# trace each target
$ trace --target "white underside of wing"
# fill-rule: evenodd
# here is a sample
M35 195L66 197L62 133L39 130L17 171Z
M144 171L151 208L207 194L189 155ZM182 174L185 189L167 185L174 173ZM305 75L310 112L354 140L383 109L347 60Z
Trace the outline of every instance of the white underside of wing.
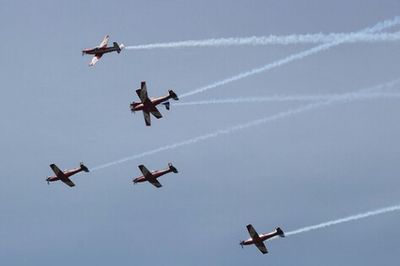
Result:
M92 58L92 60L89 65L89 66L93 66L99 61L99 57L95 56Z

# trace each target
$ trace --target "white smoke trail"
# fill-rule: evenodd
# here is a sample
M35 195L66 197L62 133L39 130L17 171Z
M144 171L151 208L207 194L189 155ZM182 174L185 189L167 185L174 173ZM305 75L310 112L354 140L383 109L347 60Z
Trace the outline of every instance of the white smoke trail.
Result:
M367 212L354 215L343 218L326 222L320 224L309 226L288 232L285 233L285 236L289 236L296 235L302 233L308 232L314 230L320 229L339 224L349 222L374 216L391 212L400 211L400 205L394 205L396 206L392 206L379 209Z
M232 82L237 81L250 76L267 71L286 64L326 50L339 45L348 41L350 38L345 38L337 40L330 43L326 43L312 48L299 53L293 54L287 57L274 62L270 63L258 68L253 69L249 71L243 72L237 75L230 77L196 89L180 95L180 98L183 98L197 94ZM395 17L394 19L381 22L372 27L363 29L357 33L365 34L377 32L394 26L400 24L400 17Z
M193 106L202 105L225 104L255 103L276 102L301 101L324 101L342 97L342 94L331 94L327 95L276 95L270 96L252 97L238 98L218 99L214 99L208 100L187 102L173 103L174 106ZM384 93L376 92L374 93L358 93L357 97L360 99L365 99L388 98L400 98L400 93Z
M215 47L238 46L250 45L251 46L279 45L302 44L307 44L328 43L344 39L346 39L346 43L365 42L377 42L400 41L400 33L382 33L378 34L364 33L354 33L335 33L325 34L321 33L313 34L297 34L282 36L273 35L267 36L236 37L228 38L217 38L201 40L193 40L173 42L147 44L130 46L125 47L125 49L142 50L173 48L202 47Z
M259 119L235 126L224 129L217 130L217 131L183 141L161 147L131 156L95 167L90 170L94 171L109 167L151 155L164 151L173 149L217 137L221 135L226 135L238 131L278 120L318 108L318 107L327 106L338 103L361 99L359 97L359 93L371 92L385 88L389 88L400 82L400 79L393 81L365 89L360 90L357 92L342 94L342 95L329 100L317 102L305 105L295 109L288 110L274 115Z

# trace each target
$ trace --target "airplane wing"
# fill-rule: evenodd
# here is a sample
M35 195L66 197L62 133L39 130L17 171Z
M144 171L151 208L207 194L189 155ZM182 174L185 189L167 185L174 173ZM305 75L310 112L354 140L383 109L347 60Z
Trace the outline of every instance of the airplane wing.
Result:
M71 187L73 187L76 185L68 178L66 177L62 179L59 179L64 183Z
M268 251L266 247L263 242L259 236L259 235L252 225L250 224L249 224L246 226L249 233L254 242L254 243L259 250L264 254L268 253Z
M149 182L153 185L158 188L162 187L162 186L158 181L158 180L154 178L153 180L149 180Z
M268 251L264 243L262 242L255 242L256 247L264 254L268 253Z
M162 118L162 115L156 107L154 106L151 111L150 111L152 115L153 115L158 119Z
M153 177L154 178L150 171L143 165L140 165L138 166L144 177L148 178L151 177L149 178Z
M260 239L259 235L251 224L249 224L246 226L249 233L253 240L260 240Z
M63 182L69 186L72 187L76 185L67 177L65 175L55 164L51 164L50 166L53 171L58 178Z
M95 55L92 60L89 64L89 66L94 66L99 60L102 56L103 55Z
M106 35L102 41L99 46L100 48L104 48L107 47L109 38L109 35Z
M142 81L141 84L141 88L137 90L136 91L136 92L138 96L142 102L143 103L147 101L148 100L149 100L147 92L147 89L146 82Z
M57 177L61 179L61 178L65 178L65 176L63 172L63 171L60 170L55 164L51 164L50 167L53 171Z
M144 118L145 120L146 126L151 126L151 122L150 113L146 111L143 111Z
M144 176L147 180L149 182L153 185L158 188L162 187L162 186L158 181L147 168L143 165L140 165L138 166Z

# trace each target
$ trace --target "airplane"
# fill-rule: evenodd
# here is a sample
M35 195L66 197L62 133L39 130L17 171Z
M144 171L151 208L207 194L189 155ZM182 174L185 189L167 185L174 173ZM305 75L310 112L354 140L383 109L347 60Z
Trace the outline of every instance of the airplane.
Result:
M92 60L89 64L89 66L94 66L105 53L108 53L116 51L119 54L124 47L123 43L119 45L117 42L113 42L113 46L107 47L108 42L109 38L109 35L106 35L100 45L94 48L84 49L82 52L82 56L86 54L93 55L94 55L93 59Z
M254 244L263 254L269 253L266 247L263 242L276 236L285 237L284 233L280 227L277 227L274 232L259 235L251 224L247 224L247 229L251 237L249 239L241 241L240 244L243 248L244 245L250 245Z
M158 188L162 187L162 185L158 182L157 178L158 178L163 175L167 174L171 172L178 173L178 170L171 164L173 163L169 163L167 169L163 170L158 170L150 172L144 165L139 165L138 167L141 171L143 175L133 179L134 184L143 182L147 181L151 183L153 185Z
M179 100L178 96L174 91L170 90L168 91L169 95L163 96L158 98L154 98L150 99L148 96L146 82L142 80L141 84L141 88L136 90L136 92L141 101L142 102L132 102L130 105L131 112L133 113L136 111L143 111L145 122L147 127L151 125L150 113L158 119L162 118L162 115L156 107L158 104L162 103L168 111L170 108L170 103L167 101L170 99Z
M68 170L61 171L55 164L51 164L50 167L54 172L55 174L55 176L51 176L46 179L47 183L57 181L59 180L71 187L74 187L75 185L69 178L69 177L78 173L82 171L87 172L89 172L89 169L81 162L79 168L76 168Z

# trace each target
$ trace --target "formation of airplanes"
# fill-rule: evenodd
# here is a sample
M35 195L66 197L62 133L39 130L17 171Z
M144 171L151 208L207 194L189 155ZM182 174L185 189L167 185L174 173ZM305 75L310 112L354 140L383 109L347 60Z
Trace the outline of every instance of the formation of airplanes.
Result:
M158 119L162 118L162 115L157 108L157 105L161 104L165 106L168 111L170 108L170 98L176 101L179 100L177 95L173 90L169 90L167 95L156 98L149 98L148 96L146 82L142 81L139 89L135 90L141 102L132 102L130 105L131 112L142 111L143 113L146 126L151 126L150 114ZM246 245L254 245L264 254L269 253L264 243L264 241L278 237L286 237L282 229L278 227L272 232L264 234L258 234L252 225L248 223L247 228L250 235L249 239L241 241L240 244L242 247ZM172 163L168 163L168 167L166 169L150 171L142 164L138 166L142 174L132 180L133 184L148 182L157 188L163 187L158 180L158 178L169 173L178 173L177 169ZM62 171L55 164L51 164L50 167L55 174L46 178L47 183L58 181L60 181L71 187L75 186L70 177L81 172L89 172L89 168L81 162L79 167ZM108 47L109 35L106 35L98 47L82 50L82 55L88 54L94 56L88 66L94 66L104 54L114 52L120 53L124 46L123 44L113 43L113 46Z

